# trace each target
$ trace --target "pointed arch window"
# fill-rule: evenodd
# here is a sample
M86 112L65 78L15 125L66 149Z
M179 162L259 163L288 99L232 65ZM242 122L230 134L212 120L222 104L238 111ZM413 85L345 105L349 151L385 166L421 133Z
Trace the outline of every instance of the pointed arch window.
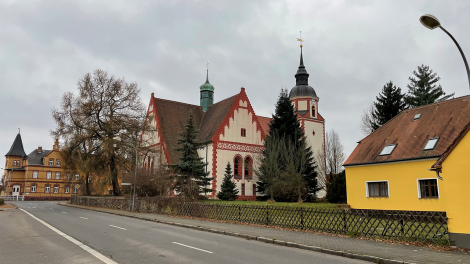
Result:
M252 171L253 161L251 157L247 156L246 158L245 156L244 167L244 174L245 178L249 178L248 179L252 178Z
M241 179L242 177L242 157L238 155L234 157L234 178L237 179Z

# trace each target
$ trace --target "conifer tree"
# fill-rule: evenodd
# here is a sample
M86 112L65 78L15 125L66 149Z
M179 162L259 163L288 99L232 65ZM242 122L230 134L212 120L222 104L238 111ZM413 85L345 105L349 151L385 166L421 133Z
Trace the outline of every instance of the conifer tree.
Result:
M226 166L225 171L224 178L222 183L220 192L216 195L220 200L233 201L237 199L238 197L238 192L240 192L236 189L236 185L234 181L233 183L233 178L232 169L229 161Z
M178 139L178 144L180 147L174 149L182 154L179 159L179 163L171 165L170 166L174 171L174 176L175 180L173 190L179 194L193 200L199 198L200 194L203 193L212 192L213 190L207 187L213 178L209 176L209 172L205 172L205 167L207 164L203 162L203 158L199 157L196 150L203 148L204 145L197 140L197 136L199 131L195 129L193 122L193 115L191 111L186 125L184 125L184 130L178 134L182 137Z
M411 82L407 85L408 89L408 93L404 98L407 107L412 108L437 102L444 101L454 96L454 93L447 95L443 90L440 84L439 85L435 84L441 79L428 66L422 65L418 67L418 72L414 71L413 72L414 77L408 77Z
M376 98L377 102L374 102L374 110L372 113L371 126L374 131L390 120L398 114L405 109L404 94L401 93L401 88L395 86L392 81L388 81L383 88L381 93Z
M297 118L294 107L288 95L288 91L283 89L281 92L277 102L275 112L269 125L269 135L266 136L265 140L265 144L274 144L271 138L275 138L278 140L284 141L283 145L288 145L288 142L292 143L296 150L305 150L305 163L302 167L301 175L306 188L309 195L314 195L317 190L317 185L315 168L313 156L313 151L308 146L302 129L300 123ZM263 180L263 172L258 169L258 175L261 180L257 184L259 192L265 193L265 189L269 187L269 183ZM285 172L288 165L287 160L282 158L282 155L277 154L278 169ZM268 169L262 163L273 159L267 156L270 155L277 155L272 152L264 151L261 160L260 168ZM276 201L282 199L282 197L276 197Z

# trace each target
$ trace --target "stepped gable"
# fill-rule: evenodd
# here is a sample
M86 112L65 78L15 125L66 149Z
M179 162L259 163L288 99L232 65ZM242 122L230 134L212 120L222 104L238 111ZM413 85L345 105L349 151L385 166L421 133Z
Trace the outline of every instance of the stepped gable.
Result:
M403 111L381 127L360 141L357 146L345 162L344 166L353 165L366 164L415 159L430 158L445 156L451 151L453 146L462 138L470 126L470 96L466 96ZM378 156L384 147L390 144L398 144L390 155ZM424 151L423 150L429 139L439 137L435 149ZM421 113L421 116L415 121L414 116Z
M44 165L44 157L49 154L52 150L42 150L42 151L40 154L37 149L28 154L28 165Z
M23 157L27 156L24 150L24 149L20 133L18 133L9 151L5 156L18 156Z
M269 133L269 123L271 122L272 118L264 117L260 116L257 116L257 118L263 130L265 135L268 135Z
M185 125L189 116L189 112L192 111L194 119L194 124L197 130L204 114L201 106L188 104L179 102L156 98L155 99L155 104L156 106L161 129L165 145L170 159L169 163L177 163L180 156L178 152L173 149L179 146L178 145L179 132L183 131Z
M202 121L200 125L200 130L198 136L199 141L204 143L212 141L212 138L215 134L223 121L227 115L233 104L234 104L238 94L233 96L219 102L208 107L206 112L203 117Z

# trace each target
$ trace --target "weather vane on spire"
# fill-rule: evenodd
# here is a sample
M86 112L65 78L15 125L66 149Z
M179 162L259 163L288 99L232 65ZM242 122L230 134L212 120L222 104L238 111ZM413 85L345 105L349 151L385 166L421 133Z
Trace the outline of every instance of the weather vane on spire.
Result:
M209 63L207 61L206 66L207 66L207 70L208 72L208 67Z
M300 47L302 48L303 47L302 42L304 42L301 38L301 30L300 33L300 38L296 38L298 39L296 40L300 42Z

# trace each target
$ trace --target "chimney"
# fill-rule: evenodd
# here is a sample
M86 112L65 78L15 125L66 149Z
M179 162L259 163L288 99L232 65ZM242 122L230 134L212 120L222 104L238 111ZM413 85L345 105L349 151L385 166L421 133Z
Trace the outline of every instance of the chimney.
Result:
M42 153L42 146L38 146L37 152L40 153Z

